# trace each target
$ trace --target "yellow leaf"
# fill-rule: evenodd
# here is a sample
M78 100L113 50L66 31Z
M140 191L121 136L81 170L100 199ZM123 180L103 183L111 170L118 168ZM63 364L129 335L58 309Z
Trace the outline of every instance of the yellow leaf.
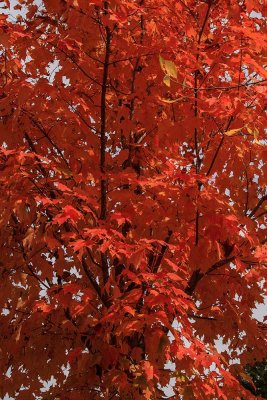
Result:
M19 342L21 335L22 324L20 324L17 331L15 339L16 342Z
M181 98L173 99L166 99L160 98L160 102L161 101L165 103L172 104L177 102L183 99L185 97L179 97Z
M162 70L164 70L164 59L160 56L159 55L159 59L160 65Z
M165 75L164 79L163 80L164 84L169 87L171 86L171 82L170 77L169 75Z
M180 372L178 372L176 376L178 376L176 378L178 382L185 382L186 380L184 375L180 375Z
M253 133L254 135L254 139L257 144L260 144L259 140L258 142L259 130L256 128L255 128Z
M252 129L248 127L246 127L247 131L248 134L254 136L255 143L259 144L260 142L258 141L259 131L257 128Z
M174 63L171 61L163 59L160 55L159 58L161 68L166 74L175 79L177 79L177 69Z
M232 136L236 134L241 131L242 128L237 128L239 129L233 129L225 132L224 134L228 136Z

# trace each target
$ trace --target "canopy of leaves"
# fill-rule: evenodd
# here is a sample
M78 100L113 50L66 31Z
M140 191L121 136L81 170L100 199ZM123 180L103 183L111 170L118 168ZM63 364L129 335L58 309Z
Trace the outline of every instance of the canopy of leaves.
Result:
M252 399L253 395L241 385L245 373L241 366L266 358L266 325L253 317L255 307L264 301L266 290L267 243L266 230L267 217L266 64L266 4L264 0L47 0L20 0L14 8L7 0L0 3L1 59L0 90L0 243L1 249L0 272L0 341L0 395L21 399L93 399L153 400L162 398L170 382L175 399ZM225 346L216 347L219 338Z
M266 386L267 378L267 362L266 360L262 362L258 362L253 365L248 365L245 369L247 373L252 379L255 386L254 388L249 382L248 382L244 380L243 385L247 388L254 394L263 398L267 398L267 384Z

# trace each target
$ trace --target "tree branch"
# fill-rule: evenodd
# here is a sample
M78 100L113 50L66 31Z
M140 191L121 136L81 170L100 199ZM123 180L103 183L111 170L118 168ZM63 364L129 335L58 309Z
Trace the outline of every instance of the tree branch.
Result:
M234 261L235 257L236 256L232 256L232 257L224 259L221 260L212 265L205 273L198 269L193 272L189 280L187 287L186 287L185 291L188 295L192 295L198 284L203 277L208 275L216 270L221 267L229 263L230 262Z
M107 84L108 76L109 64L111 41L111 33L109 27L106 27L106 44L105 57L103 71L102 87L101 98L101 112L100 119L101 117L100 130L100 170L102 175L101 180L101 204L100 219L105 220L107 213L107 181L105 176L106 170L106 100Z
M249 218L253 217L254 215L263 203L263 202L267 200L267 194L265 195L260 199L258 203L252 210L248 215Z
M160 265L168 247L168 244L170 240L173 233L174 232L170 230L169 229L168 234L165 240L166 245L163 245L159 254L155 260L153 257L153 259L155 262L155 264L152 263L152 269L155 274L157 272Z
M33 124L44 136L58 153L66 165L69 170L70 170L69 163L67 159L65 157L62 150L59 147L51 138L39 121L33 118L27 111L28 110L22 110L27 114L29 114L29 118L30 120Z
M210 175L212 169L216 160L220 150L223 144L225 136L223 135L216 151L213 158L209 168L206 174L207 176ZM227 125L225 129L225 131L228 131L231 124L234 118L231 116Z
M246 195L245 210L245 215L246 215L248 210L249 194L249 181L247 171L245 168L246 184Z
M264 80L261 80L253 82L247 82L239 85L225 86L218 86L202 88L199 88L198 91L202 91L219 90L225 90L225 91L229 90L238 89L243 87L247 87L255 85L260 85L266 82L267 82L267 79L262 79ZM191 89L193 89L192 87Z
M216 321L217 319L213 317L204 316L200 316L193 314L188 314L188 317L192 318L197 319L209 320Z
M82 266L85 273L94 289L102 303L108 308L110 305L107 300L103 299L103 297L101 293L101 289L96 280L93 273L92 272L89 268L86 261L85 256L83 256L82 259Z

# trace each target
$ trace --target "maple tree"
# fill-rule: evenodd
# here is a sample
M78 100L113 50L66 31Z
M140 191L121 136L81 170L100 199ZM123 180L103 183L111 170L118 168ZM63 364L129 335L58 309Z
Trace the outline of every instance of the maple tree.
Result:
M0 18L1 44L0 142L1 226L1 345L0 356L1 373L0 394L20 399L161 399L167 394L165 388L171 381L174 399L251 399L255 397L241 385L243 379L254 385L241 366L266 358L266 326L253 317L254 306L264 301L266 290L267 243L266 232L267 203L266 180L267 164L266 131L266 6L264 0L132 0L44 0L38 6L34 0L19 0L15 15L9 12L9 1L3 2ZM215 344L219 337L228 349L220 352Z

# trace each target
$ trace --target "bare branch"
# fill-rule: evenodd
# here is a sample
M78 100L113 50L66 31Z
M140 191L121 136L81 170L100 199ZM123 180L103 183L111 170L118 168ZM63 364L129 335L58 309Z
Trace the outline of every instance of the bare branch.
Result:
M219 268L235 260L235 256L232 256L232 257L220 260L211 266L205 273L198 269L193 272L190 278L187 286L185 290L186 294L192 295L198 284L203 277L208 275L210 274Z
M257 211L261 206L264 202L265 201L267 200L267 194L265 195L261 198L257 204L251 211L248 215L249 218L252 218L255 214Z

